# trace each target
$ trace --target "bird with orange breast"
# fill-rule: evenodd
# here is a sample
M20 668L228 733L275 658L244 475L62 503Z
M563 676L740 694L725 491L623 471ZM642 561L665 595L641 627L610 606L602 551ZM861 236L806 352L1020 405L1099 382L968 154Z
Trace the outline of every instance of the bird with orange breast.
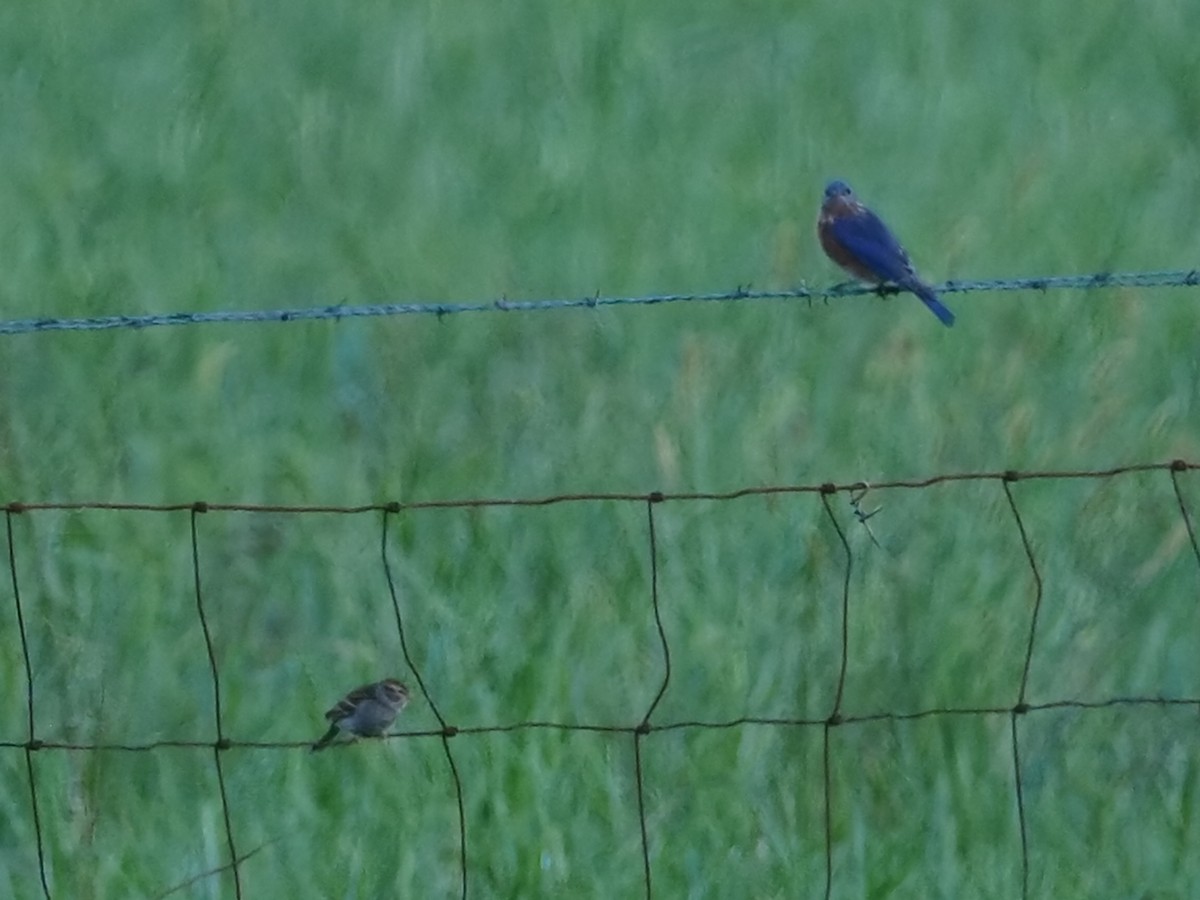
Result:
M918 276L908 255L896 238L879 217L859 201L849 186L844 181L834 180L827 185L817 224L819 241L827 256L855 278L878 285L893 284L916 295L947 326L954 325L955 315L942 304L934 290Z

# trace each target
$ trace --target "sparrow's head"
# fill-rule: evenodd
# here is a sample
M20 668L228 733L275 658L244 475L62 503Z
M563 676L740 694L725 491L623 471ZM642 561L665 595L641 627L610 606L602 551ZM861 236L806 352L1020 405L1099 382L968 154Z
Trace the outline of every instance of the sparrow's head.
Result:
M407 703L410 696L408 687L402 682L394 678L387 678L380 682L378 686L381 698L391 705L402 709Z

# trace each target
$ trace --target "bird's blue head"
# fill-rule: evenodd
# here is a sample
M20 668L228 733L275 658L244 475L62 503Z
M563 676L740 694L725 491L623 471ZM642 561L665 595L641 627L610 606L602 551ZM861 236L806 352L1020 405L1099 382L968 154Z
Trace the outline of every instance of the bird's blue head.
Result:
M841 197L849 198L853 198L853 192L849 185L844 181L835 179L829 182L825 189L824 196L825 200L830 200Z

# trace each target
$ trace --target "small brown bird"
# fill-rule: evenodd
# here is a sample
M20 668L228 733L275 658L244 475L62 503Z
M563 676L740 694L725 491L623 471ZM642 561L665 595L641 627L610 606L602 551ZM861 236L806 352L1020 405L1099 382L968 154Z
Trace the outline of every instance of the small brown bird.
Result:
M329 729L310 749L315 752L329 745L342 731L355 737L380 737L392 724L401 710L407 705L410 696L407 686L395 678L388 678L381 681L361 686L350 692L325 713L325 718L331 723Z

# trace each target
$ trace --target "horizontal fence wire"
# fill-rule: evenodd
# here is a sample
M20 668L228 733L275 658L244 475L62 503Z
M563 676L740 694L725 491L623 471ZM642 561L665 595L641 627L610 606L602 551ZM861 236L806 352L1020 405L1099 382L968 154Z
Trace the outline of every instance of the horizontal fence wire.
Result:
M599 293L581 298L511 299L505 297L475 302L409 302L362 304L337 304L256 310L237 310L111 315L87 317L47 317L0 320L0 336L50 331L86 331L116 329L138 329L156 326L243 323L274 323L413 315L432 315L441 318L453 314L489 312L524 312L696 302L731 302L781 300L828 301L863 295L895 294L901 291L894 286L875 287L856 284L842 284L826 288L809 288L803 285L784 290L754 290L749 286L721 292L652 294L637 296L606 296ZM941 294L957 293L1103 289L1108 288L1190 287L1200 286L1200 269L1141 272L1100 272L1087 274L947 281L933 287Z
M996 717L1007 720L1012 768L1015 827L1020 839L1021 898L1030 897L1030 839L1026 814L1026 777L1021 754L1022 722L1028 715L1063 710L1093 710L1128 707L1200 709L1200 696L1118 696L1089 700L1061 698L1031 704L1026 697L1037 638L1043 594L1042 568L1028 534L1014 485L1024 481L1113 479L1137 473L1162 472L1170 479L1174 500L1200 574L1200 548L1193 519L1180 486L1180 476L1200 469L1200 463L1175 460L1091 470L1009 471L936 475L925 479L751 487L726 492L562 494L548 497L441 500L349 506L301 506L209 503L161 504L85 502L5 503L9 570L26 681L26 740L0 740L0 748L20 749L24 753L42 893L51 898L45 848L46 824L40 810L35 754L57 750L150 752L195 748L212 751L222 811L228 860L156 895L165 898L202 880L231 872L235 897L251 894L241 874L242 865L278 838L245 852L238 849L221 761L224 753L234 748L269 751L308 751L311 741L246 741L228 736L222 723L221 675L205 610L198 519L208 512L228 511L312 514L377 514L380 519L380 560L387 583L402 653L439 726L436 730L393 732L387 739L436 739L441 743L457 809L459 891L468 897L470 878L465 790L453 747L454 741L472 736L544 731L625 735L631 741L645 897L653 897L652 833L647 820L645 789L652 776L645 764L643 742L654 733L758 727L810 728L822 731L825 875L822 896L830 898L835 881L833 821L838 799L834 790L832 733L839 728L874 722L910 722L923 719ZM577 723L542 720L458 725L446 719L413 653L388 550L390 521L404 510L495 507L543 507L560 503L589 503L617 500L645 505L645 536L649 567L648 603L658 638L663 674L648 708L638 721L622 723ZM213 691L214 734L211 740L161 740L142 743L77 743L38 739L34 670L29 647L14 538L14 520L17 516L64 510L120 510L152 513L190 511L191 567L198 620L205 645ZM726 501L753 495L819 494L825 518L842 551L838 630L840 643L834 700L828 713L821 718L744 716L725 720L652 721L671 679L671 643L659 608L659 555L655 510L662 504L706 500ZM859 505L864 489L925 489L936 484L989 481L998 484L1033 587L1023 664L1011 705L890 710L848 716L842 711L848 663L854 553L843 522L865 524L868 517ZM853 513L843 517L835 511L830 499L841 493L849 497Z

